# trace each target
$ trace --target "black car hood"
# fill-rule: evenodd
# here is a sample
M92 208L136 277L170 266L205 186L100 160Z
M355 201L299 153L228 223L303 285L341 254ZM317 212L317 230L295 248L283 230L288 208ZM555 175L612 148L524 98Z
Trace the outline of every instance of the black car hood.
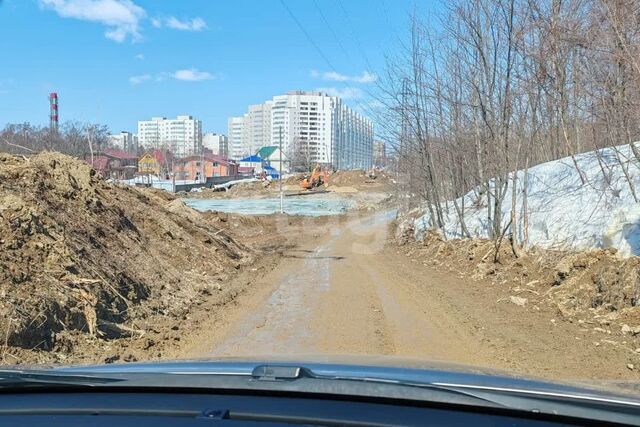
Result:
M640 404L640 382L632 381L610 381L594 380L568 381L551 381L524 376L494 369L482 368L436 361L428 361L390 356L322 356L286 357L224 358L187 360L66 366L50 368L56 372L91 374L95 375L106 374L152 373L182 375L252 375L256 367L264 365L301 367L319 376L341 378L366 379L439 385L454 385L472 388L501 389L509 389L540 393L567 394L604 399L616 399L620 398Z

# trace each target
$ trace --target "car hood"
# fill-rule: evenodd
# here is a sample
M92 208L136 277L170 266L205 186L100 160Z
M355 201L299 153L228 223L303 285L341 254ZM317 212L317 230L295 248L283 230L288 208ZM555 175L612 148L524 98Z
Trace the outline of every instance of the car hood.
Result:
M167 361L65 366L50 368L57 372L92 374L123 374L142 373L146 374L211 375L238 375L250 376L257 367L266 365L304 368L316 375L329 378L376 379L374 380L440 385L455 385L499 390L506 389L541 393L568 394L601 398L616 398L620 397L640 403L640 382L634 381L575 380L569 381L551 381L493 369L435 361L428 361L391 356L322 356L271 357L198 359Z

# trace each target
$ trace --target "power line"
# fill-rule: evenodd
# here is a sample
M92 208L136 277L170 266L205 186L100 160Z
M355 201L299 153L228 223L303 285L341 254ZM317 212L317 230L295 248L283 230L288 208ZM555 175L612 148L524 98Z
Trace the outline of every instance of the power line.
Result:
M293 12L288 6L284 0L280 0L280 2L310 43L311 43L325 62L326 62L333 72L340 74L319 46L311 36L306 30L302 24L297 18ZM364 112L368 110L371 112L372 111L370 106L364 106L358 99L354 97L353 99L357 106ZM357 91L362 91L362 89L349 85L344 81L341 82L346 88ZM368 64L368 61L365 54L365 59ZM365 93L369 93L366 90Z
M303 33L308 40L314 47L323 59L330 67L333 71L337 73L336 68L332 64L327 57L316 43L297 18L292 11L287 5L284 0L280 0L280 2L287 11L298 27Z
M350 56L334 30L330 23L329 23L317 1L318 0L313 0L314 4L320 15L322 19L332 34L337 43L353 67L354 64Z
M340 7L342 11L346 18L348 26L352 35L357 44L360 51L363 55L366 63L369 69L369 70L373 71L373 67L369 61L365 51L359 39L353 29L353 24L346 9L345 8L341 0L337 0Z

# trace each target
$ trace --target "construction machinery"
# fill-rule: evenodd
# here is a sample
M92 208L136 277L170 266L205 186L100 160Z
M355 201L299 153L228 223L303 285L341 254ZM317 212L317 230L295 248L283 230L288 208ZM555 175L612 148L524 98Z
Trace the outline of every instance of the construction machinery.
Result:
M316 166L313 170L310 177L305 177L300 183L300 187L304 189L309 190L318 187L322 185L328 185L328 173L325 169L324 172L320 166Z

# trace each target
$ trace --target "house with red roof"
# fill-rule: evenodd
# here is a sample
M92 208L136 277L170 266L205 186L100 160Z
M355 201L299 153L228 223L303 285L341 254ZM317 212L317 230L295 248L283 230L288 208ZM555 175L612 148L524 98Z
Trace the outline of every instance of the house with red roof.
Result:
M96 170L105 178L120 179L129 179L133 178L137 171L138 167L138 159L136 155L122 150L109 148L97 153L92 156L90 153L85 155L85 161L91 165Z
M223 156L210 154L203 155L195 155L186 157L176 161L174 168L176 179L185 180L191 180L204 182L206 178L220 176L233 176L238 174L238 163Z

